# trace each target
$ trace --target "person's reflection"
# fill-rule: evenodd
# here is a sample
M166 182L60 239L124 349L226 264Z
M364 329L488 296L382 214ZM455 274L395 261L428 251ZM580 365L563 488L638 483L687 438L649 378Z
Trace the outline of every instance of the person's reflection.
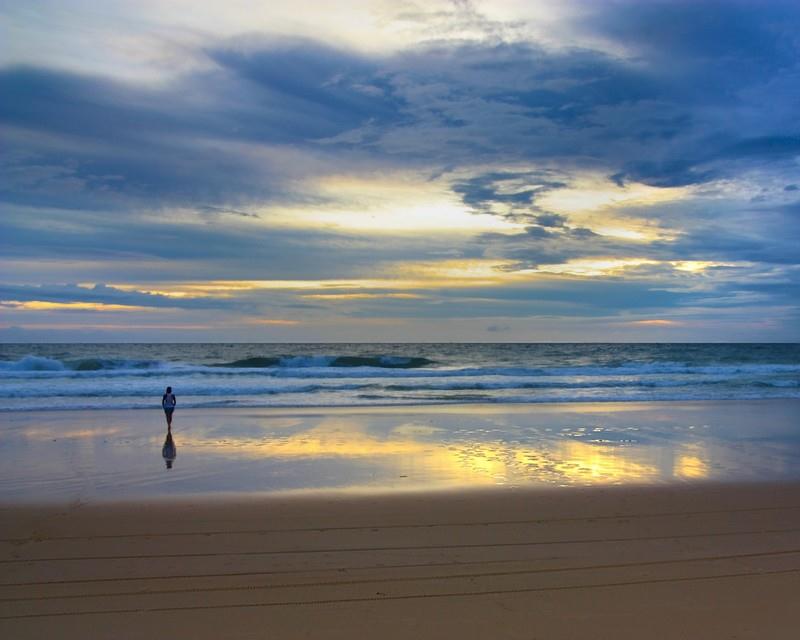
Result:
M162 450L162 456L165 461L166 467L167 469L171 469L174 461L176 459L177 453L176 448L171 431L171 425L168 425L167 434Z

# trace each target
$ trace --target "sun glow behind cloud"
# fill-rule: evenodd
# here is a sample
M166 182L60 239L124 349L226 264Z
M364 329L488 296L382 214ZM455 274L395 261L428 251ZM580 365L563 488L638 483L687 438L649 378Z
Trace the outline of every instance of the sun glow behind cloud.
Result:
M101 312L154 311L152 307L106 303L84 302L55 302L34 300L28 301L0 300L0 307L5 307L17 310L34 311L88 311Z
M630 322L631 325L660 327L679 326L682 324L678 321L665 319L647 319L645 320L639 320Z
M521 482L603 484L638 481L643 482L651 481L659 476L661 471L648 451L642 448L620 448L574 440L554 441L539 447L495 441L446 443L428 439L430 427L414 424L399 425L386 434L368 433L368 427L356 415L343 419L336 417L326 418L312 428L293 434L252 439L240 438L231 443L214 438L184 436L182 443L201 451L207 449L217 454L234 448L237 456L284 459L323 458L360 460L365 458L392 469L413 467L415 475L425 482L454 483L463 486ZM695 473L701 473L701 468L695 467Z
M572 260L562 264L541 265L532 271L542 273L589 277L620 275L627 269L644 265L656 265L659 261L643 258L600 258L596 259L580 259Z
M305 188L319 201L310 206L283 206L261 209L257 212L265 224L291 228L334 229L372 234L415 234L435 232L453 235L468 235L484 232L514 233L524 230L524 225L491 214L473 212L455 197L444 184L435 183L416 175L399 173L389 176L328 176L310 183Z
M436 289L443 287L466 288L508 283L517 283L555 276L567 276L589 278L621 275L628 270L643 266L661 266L693 274L699 274L708 269L720 266L724 263L692 261L688 262L662 261L645 258L621 258L599 257L595 259L575 259L564 263L544 264L531 268L517 268L515 262L504 260L443 260L391 263L382 266L382 278L309 280L258 280L193 282L189 281L170 283L148 284L117 283L111 286L124 291L138 292L170 298L215 297L225 298L249 291L284 291L295 292L307 299L338 301L353 301L385 298L407 300L424 298L423 293L406 291ZM733 263L723 264L732 268Z
M692 191L685 187L655 187L639 183L631 183L621 186L610 183L606 177L588 174L577 178L567 187L551 191L543 195L539 202L541 206L554 212L566 215L584 214L594 212L611 211L616 208L636 206L646 206L685 199Z
M640 210L659 205L679 202L691 196L691 189L684 187L658 188L639 183L632 183L621 186L613 184L604 177L587 174L574 179L567 187L546 192L537 200L537 204L549 211L565 216L571 224L586 227L599 235L639 242L674 239L677 235L674 231L663 228L650 219L630 214L632 210Z
M697 20L693 3L549 3L517 0L391 3L385 0L313 1L300 13L293 2L154 0L112 3L101 11L88 3L8 1L0 9L8 43L0 55L3 142L0 241L3 245L0 322L17 330L8 339L35 342L44 334L24 335L28 327L102 320L120 327L148 324L145 314L157 308L149 326L206 326L216 339L238 339L248 325L256 339L285 338L297 323L296 340L325 338L325 324L419 322L403 339L423 340L435 322L474 323L466 336L477 341L525 324L514 339L538 339L550 318L578 322L573 314L607 318L607 326L692 339L695 327L739 316L736 338L782 340L797 338L798 139L796 134L797 8L791 3L722 3L711 22ZM588 340L601 324L584 321ZM97 339L128 339L123 330ZM677 317L683 325L654 324Z
M321 294L310 294L302 295L305 299L336 302L339 301L343 302L355 300L395 299L404 300L412 300L421 299L425 296L419 294L405 293L323 293Z

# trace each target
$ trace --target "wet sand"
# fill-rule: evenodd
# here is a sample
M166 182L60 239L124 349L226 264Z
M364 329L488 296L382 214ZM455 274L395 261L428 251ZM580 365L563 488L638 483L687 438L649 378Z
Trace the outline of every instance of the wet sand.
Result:
M5 506L0 509L0 637L7 638L427 638L796 638L800 620L800 482L591 488L501 489L362 496L335 494L144 502L73 504L66 506Z
M772 400L491 405L478 404L392 407L178 409L171 434L177 456L168 470L164 453L166 427L162 410L17 412L0 414L0 503L141 500L200 496L328 490L384 493L477 488L652 484L696 482L776 482L800 480L799 399Z

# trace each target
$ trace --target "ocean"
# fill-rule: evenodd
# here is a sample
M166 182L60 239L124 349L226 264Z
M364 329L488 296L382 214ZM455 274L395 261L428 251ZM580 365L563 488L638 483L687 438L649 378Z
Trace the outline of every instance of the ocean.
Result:
M165 386L173 386L180 407L310 407L458 403L565 403L570 402L800 398L800 344L367 344L212 344L0 344L0 411L91 409L137 409L158 407Z

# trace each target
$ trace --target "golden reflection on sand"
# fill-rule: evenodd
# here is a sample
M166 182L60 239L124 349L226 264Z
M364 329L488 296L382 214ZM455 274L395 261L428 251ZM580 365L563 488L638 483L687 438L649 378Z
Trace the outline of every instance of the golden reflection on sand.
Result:
M214 455L233 454L250 458L314 458L365 459L386 471L388 477L409 472L414 478L430 483L443 482L473 485L508 483L602 484L652 482L664 474L654 462L654 451L643 447L622 447L605 444L553 439L539 446L501 441L467 441L445 442L425 439L440 430L435 427L410 423L398 425L385 434L372 433L352 418L326 418L312 428L291 434L269 434L262 438L243 438L227 439L181 436L183 446Z
M208 448L220 452L228 450L257 457L279 457L284 458L307 457L374 457L416 454L427 450L432 446L409 438L381 438L371 435L348 419L330 418L322 421L318 426L290 435L273 435L262 438L244 438L239 436L231 440L218 440L181 438L187 443L199 448Z
M675 477L689 479L698 479L707 478L710 474L710 467L705 450L698 444L689 444L683 446L680 451L675 460L673 472Z
M659 476L659 469L654 464L635 460L637 453L630 449L591 444L580 442L567 442L561 447L560 454L562 461L555 466L563 476L571 480L610 482L635 482L652 481Z

